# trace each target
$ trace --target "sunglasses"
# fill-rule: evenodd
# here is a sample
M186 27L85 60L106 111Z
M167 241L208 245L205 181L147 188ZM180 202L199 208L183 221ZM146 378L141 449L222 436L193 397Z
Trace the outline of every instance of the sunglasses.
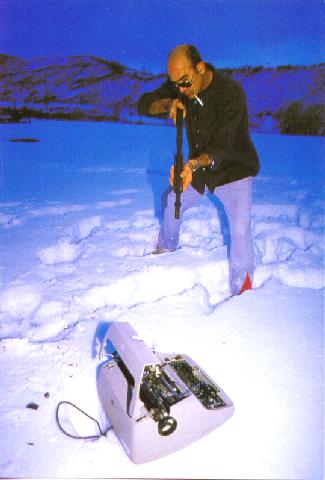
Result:
M193 82L193 78L195 74L195 72L194 72L191 79L183 80L182 80L178 82L173 82L176 87L179 88L188 88L192 86Z
M188 88L192 86L192 81L190 80L183 80L185 81L175 82L174 83L177 88Z

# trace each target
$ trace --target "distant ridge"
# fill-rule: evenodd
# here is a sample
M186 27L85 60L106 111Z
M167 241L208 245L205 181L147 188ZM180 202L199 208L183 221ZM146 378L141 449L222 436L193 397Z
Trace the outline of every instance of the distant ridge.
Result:
M0 111L3 118L19 119L19 115L43 118L59 118L89 120L107 120L121 122L158 123L169 123L169 119L160 119L140 118L137 112L136 105L141 94L159 86L167 78L165 74L155 75L143 70L136 70L123 65L116 61L110 61L94 56L37 57L28 60L0 53ZM299 106L295 109L301 113L306 109L318 111L317 115L322 117L325 97L325 63L308 66L252 67L246 67L221 70L239 81L243 86L247 96L250 126L251 130L263 132L277 132L284 123L283 116L294 103ZM316 128L315 134L324 134L323 118L320 118Z

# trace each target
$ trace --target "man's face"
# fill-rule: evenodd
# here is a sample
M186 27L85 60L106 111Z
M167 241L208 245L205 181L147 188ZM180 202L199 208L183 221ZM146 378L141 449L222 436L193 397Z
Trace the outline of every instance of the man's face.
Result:
M176 55L169 60L168 65L168 73L171 81L176 84L182 94L184 94L190 98L192 98L200 92L202 81L202 75L198 72L197 67L194 67L190 61L183 55ZM181 86L185 82L188 81L192 84L189 86Z

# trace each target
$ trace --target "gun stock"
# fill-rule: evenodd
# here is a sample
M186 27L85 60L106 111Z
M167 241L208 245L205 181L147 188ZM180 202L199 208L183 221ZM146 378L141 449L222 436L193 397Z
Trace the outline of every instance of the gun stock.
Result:
M177 133L176 136L176 153L174 159L174 179L173 186L175 194L175 218L178 219L180 218L181 196L183 189L183 182L181 177L181 173L183 169L183 155L182 151L183 133L183 111L179 108L177 109L176 122Z

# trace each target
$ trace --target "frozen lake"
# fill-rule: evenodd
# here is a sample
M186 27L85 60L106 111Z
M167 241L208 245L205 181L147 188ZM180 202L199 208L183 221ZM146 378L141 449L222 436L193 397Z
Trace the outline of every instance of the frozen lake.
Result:
M46 196L49 201L57 201L65 199L70 201L91 200L110 189L119 188L131 188L134 184L133 174L147 177L148 184L152 186L155 195L159 196L166 183L170 166L173 161L175 149L175 129L171 127L134 125L125 125L108 123L50 121L35 121L25 124L0 124L1 176L2 187L1 194L2 201L38 200ZM261 164L260 176L288 180L298 179L313 183L315 188L321 188L324 182L323 158L324 154L324 137L316 137L258 134L253 134L252 138L260 156ZM27 138L38 140L37 142L21 142L16 140ZM184 157L187 153L187 145L184 141ZM96 191L91 187L96 184ZM49 183L49 172L52 179Z

